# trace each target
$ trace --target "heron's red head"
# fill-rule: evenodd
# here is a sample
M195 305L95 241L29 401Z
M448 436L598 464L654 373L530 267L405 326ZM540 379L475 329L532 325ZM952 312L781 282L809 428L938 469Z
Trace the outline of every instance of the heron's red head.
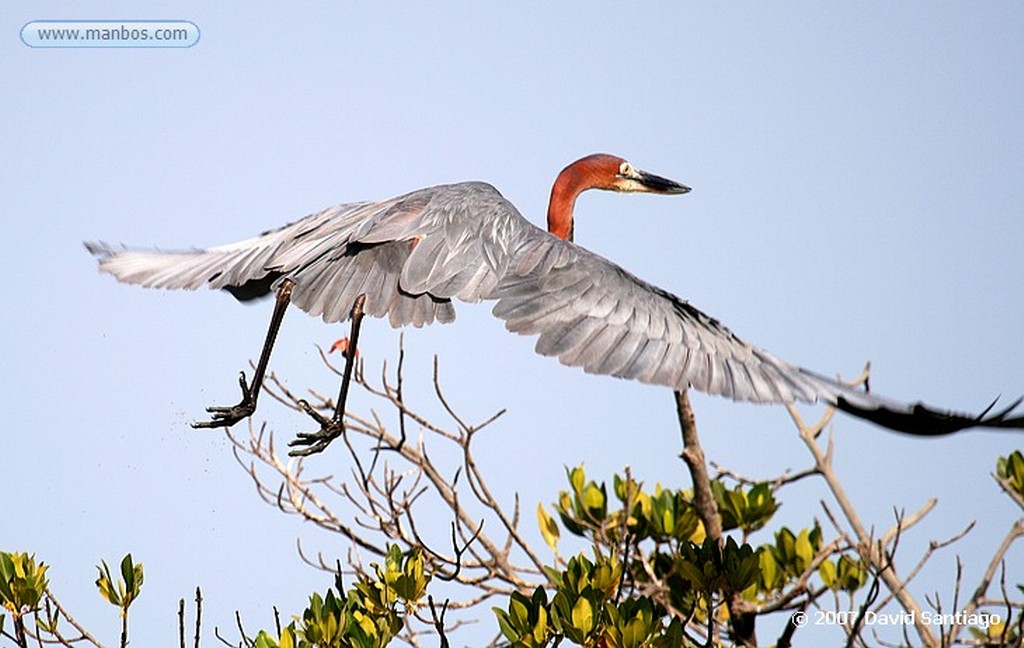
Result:
M689 192L689 187L665 178L639 170L622 158L607 154L593 154L580 159L563 169L553 185L548 210L548 231L554 235L567 240L572 240L573 230L573 209L577 195L588 189L599 189L624 192L644 192L664 194L679 194Z

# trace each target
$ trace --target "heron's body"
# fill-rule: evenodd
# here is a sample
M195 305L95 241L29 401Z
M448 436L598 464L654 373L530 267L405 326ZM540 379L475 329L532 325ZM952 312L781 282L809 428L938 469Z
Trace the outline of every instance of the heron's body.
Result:
M766 403L822 400L886 426L914 433L940 433L977 425L1021 427L1024 419L1007 419L1005 411L985 419L899 404L845 385L782 360L743 341L718 322L681 299L638 278L616 264L572 243L572 208L577 194L588 187L681 194L689 188L636 170L617 157L592 156L567 167L552 190L548 232L532 225L489 183L469 182L431 187L385 201L341 204L251 239L201 250L173 252L116 249L102 244L86 244L100 260L100 268L126 283L170 289L224 288L243 301L269 293L284 281L292 282L291 301L307 313L330 322L345 321L357 296L366 294L365 314L388 319L394 327L454 321L454 302L494 301L493 312L514 333L539 336L536 351L589 371L680 389L690 388L739 400ZM597 163L617 165L621 186L597 177Z

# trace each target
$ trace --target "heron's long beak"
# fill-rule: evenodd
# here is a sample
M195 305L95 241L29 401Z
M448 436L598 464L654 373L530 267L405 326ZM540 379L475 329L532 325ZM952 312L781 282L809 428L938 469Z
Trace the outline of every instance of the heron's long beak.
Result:
M622 183L622 187L624 191L645 192L663 194L682 194L692 191L690 187L666 178L640 170L630 168L627 173L619 173Z

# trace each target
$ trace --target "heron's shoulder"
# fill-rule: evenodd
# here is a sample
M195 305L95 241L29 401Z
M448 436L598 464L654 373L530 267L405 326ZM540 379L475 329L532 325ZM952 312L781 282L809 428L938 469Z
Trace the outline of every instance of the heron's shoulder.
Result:
M522 218L515 206L508 200L491 184L480 181L465 181L444 185L440 185L408 194L401 202L422 203L426 211L442 211L456 218L469 217L478 218L482 215L501 218Z
M462 182L440 185L422 190L437 195L442 195L457 196L464 199L503 199L503 197L497 188L489 183L482 181L462 181Z
M435 212L439 210L460 212L465 211L476 212L497 205L514 210L513 206L506 200L494 186L482 181L466 181L420 188L388 199L337 204L322 212L333 218L344 217L356 217L360 218L390 216L399 213L424 213Z

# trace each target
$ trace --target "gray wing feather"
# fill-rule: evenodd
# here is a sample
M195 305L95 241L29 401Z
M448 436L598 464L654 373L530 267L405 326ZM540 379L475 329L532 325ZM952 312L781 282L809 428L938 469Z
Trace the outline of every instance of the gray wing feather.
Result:
M291 300L301 309L328 322L345 321L358 294L367 294L366 313L378 317L387 317L393 326L421 326L435 321L450 322L455 318L452 298L476 302L493 291L507 259L500 246L492 247L496 224L518 230L527 222L492 186L482 183L461 183L417 191L388 201L341 204L254 238L201 250L175 251L120 249L100 243L86 243L88 250L99 258L100 269L123 282L155 288L194 290L204 286L215 289L239 289L254 282L266 282L259 289L269 292L287 277L296 283Z
M493 310L511 332L539 336L536 347L537 353L558 357L564 364L582 367L585 371L665 385L677 389L692 388L741 400L765 402L831 399L832 390L819 379L744 342L722 325L679 298L641 280L595 254L545 234L532 236L515 255L509 271L493 292L497 302Z

